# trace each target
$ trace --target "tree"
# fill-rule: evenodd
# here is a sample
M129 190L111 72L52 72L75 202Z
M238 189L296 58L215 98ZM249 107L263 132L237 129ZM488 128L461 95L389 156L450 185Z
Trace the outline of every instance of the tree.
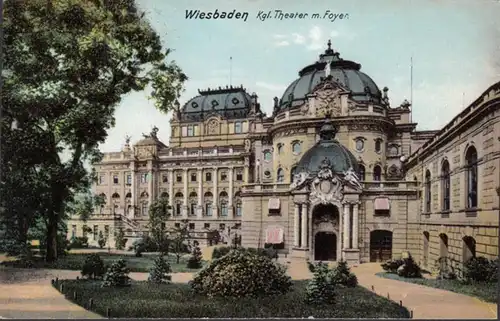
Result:
M100 195L93 195L89 192L84 194L73 197L75 198L70 202L69 202L67 206L67 210L68 214L78 216L80 220L86 222L94 212L95 208L102 206L105 202L104 197Z
M157 249L163 254L166 254L168 251L168 245L169 241L168 238L166 225L169 218L171 214L170 213L171 207L168 202L168 199L162 197L154 201L149 208L149 221L148 225L149 229L149 234L153 242L157 245Z
M148 278L148 282L159 284L171 283L171 277L170 273L172 272L171 267L168 261L166 261L163 255L159 255L154 261L153 267L150 269L150 273Z
M193 247L191 255L187 263L187 268L196 269L200 268L201 266L202 257L202 253L200 248L198 244L195 244Z
M118 250L123 250L125 246L126 241L125 236L124 230L120 228L116 234L115 239L115 248Z
M189 250L189 244L188 244L190 236L188 227L189 221L187 220L182 220L179 226L174 228L170 232L170 243L172 252L176 255L176 261L178 265L182 254Z
M11 0L4 3L3 16L4 39L2 51L4 67L2 71L3 91L2 146L8 146L8 153L2 156L2 192L12 190L22 195L24 190L17 187L29 175L26 187L32 186L35 190L27 194L29 198L16 205L17 211L6 209L10 217L7 223L19 225L25 236L32 216L24 217L25 212L43 216L47 233L46 261L54 261L57 257L57 228L67 215L66 207L75 194L87 190L95 176L84 168L84 162L96 162L102 158L97 146L106 139L108 130L115 125L114 112L122 97L133 91L141 91L151 87L150 98L154 100L156 108L163 112L168 112L178 105L177 101L187 77L174 62L167 61L170 49L164 50L159 36L152 28L133 0ZM12 130L13 122L19 130ZM62 157L63 152L71 157Z
M98 242L98 244L101 249L104 248L105 245L107 240L104 236L102 231L99 231Z

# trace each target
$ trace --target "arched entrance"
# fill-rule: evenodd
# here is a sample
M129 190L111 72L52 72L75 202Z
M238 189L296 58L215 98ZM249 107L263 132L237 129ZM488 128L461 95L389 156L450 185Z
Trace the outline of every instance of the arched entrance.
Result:
M332 232L317 232L315 237L314 260L319 261L337 261L337 236Z
M393 236L391 231L385 230L375 230L370 232L370 262L381 262L386 261L392 259L392 238Z
M337 207L332 204L319 204L314 207L312 214L312 228L314 237L313 240L313 259L317 261L336 261L340 256L340 245L338 240L339 212Z

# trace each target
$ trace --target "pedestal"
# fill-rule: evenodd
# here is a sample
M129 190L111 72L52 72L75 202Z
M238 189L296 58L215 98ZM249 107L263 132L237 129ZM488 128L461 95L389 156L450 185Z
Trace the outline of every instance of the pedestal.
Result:
M308 259L310 254L308 249L298 248L293 248L290 256L293 258Z
M348 264L349 265L356 265L360 264L360 250L358 249L345 249L343 250L343 254L344 262L345 260Z

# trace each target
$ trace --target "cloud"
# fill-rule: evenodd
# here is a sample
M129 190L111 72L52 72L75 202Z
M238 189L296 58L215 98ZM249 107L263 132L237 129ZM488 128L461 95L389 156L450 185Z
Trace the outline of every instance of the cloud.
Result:
M306 38L303 36L297 33L293 33L292 35L293 41L295 44L304 44L306 42Z
M282 41L277 42L276 41L275 46L279 47L288 46L291 44L288 41L284 40Z
M281 47L293 45L299 45L304 46L306 50L313 51L317 51L325 48L326 44L327 38L336 38L344 35L344 33L341 34L338 30L333 30L328 33L319 26L313 26L307 33L303 34L295 32L287 35L283 34L274 34L273 37L274 38L273 43L275 47ZM345 37L352 39L352 34L346 34Z

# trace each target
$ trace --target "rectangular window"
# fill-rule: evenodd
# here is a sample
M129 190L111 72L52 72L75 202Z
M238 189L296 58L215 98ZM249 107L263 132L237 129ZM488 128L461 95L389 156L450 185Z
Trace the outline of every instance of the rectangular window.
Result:
M191 182L196 182L197 180L197 174L195 173L191 173Z
M167 174L163 174L162 177L162 182L164 183L168 183L168 175Z
M142 203L141 206L142 204L141 212L142 210L142 214L143 216L147 215L148 208L147 203Z
M180 228L180 223L175 223L175 228Z
M205 211L205 215L208 216L212 216L212 204L207 203L206 206Z
M126 180L126 184L129 185L131 185L132 181L132 176L131 174L127 174Z
M236 175L236 180L239 181L243 181L243 174L240 172L239 171Z
M187 128L188 127L184 126L182 128L182 134L183 138L185 136L187 136Z
M119 180L118 175L113 175L113 184L117 185L118 183L119 185Z
M76 225L72 225L72 238L75 238L76 237L76 233L77 227Z
M191 137L194 136L194 126L188 126L187 129L187 136Z
M146 173L142 173L141 176L141 183L147 183L148 179L148 174Z
M177 175L176 173L176 182L180 183L181 181L182 183L182 174L178 173Z
M176 203L176 213L174 213L178 216L182 215L181 214L181 205L180 203Z
M94 225L93 228L93 239L95 242L98 238L98 225Z
M106 175L102 174L100 175L99 176L99 185L104 185L105 183L105 176Z
M224 223L220 223L219 225L219 229L221 230L225 230L225 224Z
M240 122L235 122L234 125L234 131L237 135L238 134L242 132L242 123Z
M212 174L209 172L205 174L205 181L210 182L212 179Z
M242 209L241 204L237 204L236 207L236 216L242 216Z
M195 223L189 223L189 230L194 230L195 228Z
M195 216L196 214L196 204L192 203L190 205L190 214L191 216Z
M221 216L226 217L224 216L228 216L228 209L227 204L222 204L221 209Z
M227 179L227 173L225 172L221 172L221 181L226 181Z
M205 229L209 229L210 227L210 223L204 223L204 227Z

